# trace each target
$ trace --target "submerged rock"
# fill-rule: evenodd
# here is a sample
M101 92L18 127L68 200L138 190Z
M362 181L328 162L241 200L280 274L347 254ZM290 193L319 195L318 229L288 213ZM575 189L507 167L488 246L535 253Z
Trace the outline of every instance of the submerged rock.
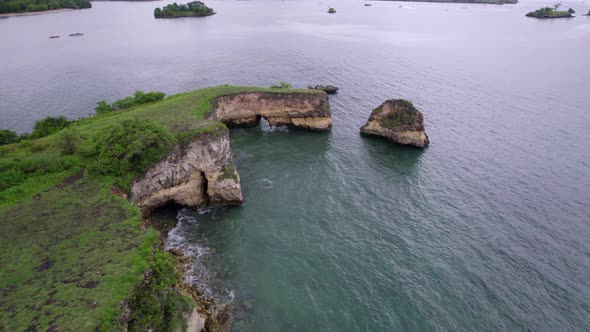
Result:
M406 145L410 145L422 148L426 147L429 143L429 139L424 130L423 119L422 113L416 109L410 101L399 99L387 100L372 112L366 124L361 129L362 134L379 136L387 139L395 143Z
M337 92L339 89L338 87L330 85L317 85L315 86L310 86L309 89L320 90L325 92L329 94L333 94Z
M247 301L244 301L242 304L243 308L247 311L250 311L252 308L253 307L251 303Z

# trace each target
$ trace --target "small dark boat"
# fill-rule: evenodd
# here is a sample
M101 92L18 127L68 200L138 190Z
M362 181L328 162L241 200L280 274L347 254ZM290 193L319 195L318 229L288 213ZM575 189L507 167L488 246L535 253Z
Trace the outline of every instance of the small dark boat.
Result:
M329 8L328 13L332 13L330 14L336 13L336 10L333 8Z
M82 33L72 33L74 34L69 34L70 37L84 36L83 35Z
M369 3L365 3L364 6L369 7L367 6L371 6L373 5Z
M51 36L48 38L53 39L61 37L58 35L53 35L55 36Z

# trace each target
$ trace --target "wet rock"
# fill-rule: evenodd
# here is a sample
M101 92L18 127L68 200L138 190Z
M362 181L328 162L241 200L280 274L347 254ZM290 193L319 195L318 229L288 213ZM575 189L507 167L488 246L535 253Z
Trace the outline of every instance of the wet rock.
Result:
M230 312L227 305L221 305L213 312L211 314L207 319L205 323L205 327L206 331L211 332L229 332L231 326L230 317Z
M247 301L244 301L242 304L243 308L247 311L250 311L252 308L253 307L251 303Z
M338 87L331 85L318 85L311 87L311 86L309 87L310 89L319 90L323 91L329 94L336 94L339 89Z
M397 144L410 145L422 148L426 147L429 143L429 139L424 130L423 119L422 113L416 109L410 101L399 99L386 101L372 112L367 122L361 129L361 134L383 137Z

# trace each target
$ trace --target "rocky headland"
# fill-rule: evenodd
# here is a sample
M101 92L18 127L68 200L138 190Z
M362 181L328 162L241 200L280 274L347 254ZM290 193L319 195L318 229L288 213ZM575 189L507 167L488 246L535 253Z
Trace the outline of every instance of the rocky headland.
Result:
M174 145L165 158L147 171L144 176L133 183L131 190L131 202L139 208L144 216L156 209L169 204L175 204L192 207L210 207L242 204L243 200L238 173L233 161L227 128L219 128L216 132L200 134L187 143ZM286 126L317 131L329 130L331 126L331 119L327 95L322 92L241 92L217 96L213 102L213 110L210 119L220 121L231 127L246 127L256 125L262 117L274 126Z
M360 129L361 134L377 136L385 138L395 143L405 145L411 145L416 147L423 148L429 144L429 140L424 129L422 113L416 109L410 101L399 99L394 99L386 101L377 108L373 110L366 124Z
M191 266L190 257L165 249L168 230L159 228L153 210L172 204L193 207L203 207L241 204L244 199L230 146L228 126L254 125L263 117L272 125L284 125L294 128L323 131L331 129L331 119L327 94L323 91L242 87L225 85L192 91L162 99L151 99L141 92L113 103L129 102L133 107L114 107L104 102L98 103L95 116L71 121L63 117L50 117L37 122L33 134L20 136L4 129L0 149L0 173L13 178L0 183L0 217L8 249L0 257L12 262L13 270L7 272L8 282L0 302L0 317L6 330L149 330L228 331L232 306L216 303L181 277ZM15 258L10 252L27 251L30 255ZM11 307L28 307L24 311L7 313ZM38 298L23 295L31 289L40 294ZM65 270L55 263L57 259L71 267ZM30 231L22 231L21 224L34 225ZM36 266L36 275L30 275L31 266ZM62 237L64 228L68 230L68 237ZM15 169L22 176L14 178ZM53 311L55 302L61 310ZM42 318L30 321L33 315ZM91 303L92 315L87 312Z

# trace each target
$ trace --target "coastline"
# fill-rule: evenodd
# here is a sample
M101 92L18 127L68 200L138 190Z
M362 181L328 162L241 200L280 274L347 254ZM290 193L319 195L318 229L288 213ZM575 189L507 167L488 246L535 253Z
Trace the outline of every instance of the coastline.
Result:
M461 0L457 1L451 0L368 0L368 1L391 2L409 2L432 3L455 4L483 4L496 5L513 4L517 4L518 2L517 0L501 1L503 0L497 1L475 1Z
M44 11L29 12L17 13L10 13L0 14L0 18L10 17L27 16L39 15L57 13L69 11L80 10L82 9L60 8L62 9L56 9ZM82 8L85 9L87 8Z

